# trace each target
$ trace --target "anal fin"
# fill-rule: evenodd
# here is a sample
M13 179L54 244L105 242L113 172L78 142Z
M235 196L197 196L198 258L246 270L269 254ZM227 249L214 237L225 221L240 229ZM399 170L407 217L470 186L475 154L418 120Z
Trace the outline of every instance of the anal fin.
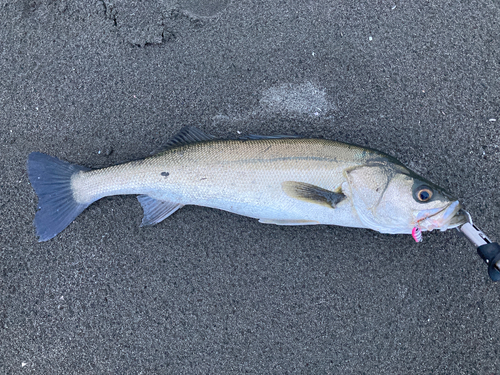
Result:
M262 223L266 224L285 225L314 225L321 224L317 221L311 220L290 220L270 219L260 219L259 222Z
M147 226L156 224L160 222L166 218L171 215L179 209L183 207L183 205L174 202L159 200L150 197L146 195L140 195L137 197L144 211L144 215L142 221L141 226Z

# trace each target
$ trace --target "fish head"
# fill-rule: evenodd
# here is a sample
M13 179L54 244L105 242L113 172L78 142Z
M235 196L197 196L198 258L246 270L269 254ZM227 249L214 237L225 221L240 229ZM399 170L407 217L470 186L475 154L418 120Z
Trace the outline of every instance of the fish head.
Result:
M443 231L463 224L468 221L459 201L437 186L409 170L401 164L397 164L385 162L379 162L355 168L346 172L349 193L353 207L363 224L382 233L412 233L413 227L418 227L423 231L430 231L436 229Z

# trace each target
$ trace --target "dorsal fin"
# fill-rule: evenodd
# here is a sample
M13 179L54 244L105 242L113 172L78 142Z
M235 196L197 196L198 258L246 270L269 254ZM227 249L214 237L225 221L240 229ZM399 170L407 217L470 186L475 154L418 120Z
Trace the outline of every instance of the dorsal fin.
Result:
M158 149L151 153L152 155L160 152L165 151L171 148L193 143L213 140L215 137L211 135L205 133L199 129L195 127L191 126L184 127L162 147Z
M192 143L212 140L216 138L211 135L205 133L199 129L195 127L191 126L186 126L181 129L175 136L168 141L165 147L169 148L174 146L176 147L187 144Z
M272 135L268 136L251 134L250 135L242 136L237 139L242 140L254 140L273 139L286 139L297 138L301 138L301 136L295 135Z

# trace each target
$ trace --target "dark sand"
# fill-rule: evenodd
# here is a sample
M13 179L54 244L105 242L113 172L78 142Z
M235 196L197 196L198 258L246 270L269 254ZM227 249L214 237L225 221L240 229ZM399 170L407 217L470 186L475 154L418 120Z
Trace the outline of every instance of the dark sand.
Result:
M499 157L500 153L500 8L497 1L295 1L281 2L197 0L136 2L23 0L0 2L0 159L1 173L0 278L0 372L7 374L101 374L221 374L254 373L419 374L500 373L500 285L489 281L485 266L470 245L454 231L425 234L422 244L416 244L409 235L383 235L372 231L337 227L282 227L260 224L255 220L207 208L186 207L155 227L139 228L143 211L134 196L106 198L92 205L55 239L38 244L32 224L37 200L26 175L27 154L38 150L87 167L102 167L147 156L186 124L223 138L240 134L296 134L334 139L365 145L390 153L416 171L460 196L480 227L494 239L500 239Z

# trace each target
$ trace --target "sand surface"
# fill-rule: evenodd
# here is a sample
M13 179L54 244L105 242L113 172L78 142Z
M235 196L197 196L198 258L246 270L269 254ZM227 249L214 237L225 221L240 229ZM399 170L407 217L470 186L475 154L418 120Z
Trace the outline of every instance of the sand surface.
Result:
M74 163L97 168L145 157L160 147L184 125L195 126L218 137L235 137L239 134L298 134L308 137L324 137L371 147L391 154L416 171L460 197L481 228L493 239L500 239L499 155L500 151L500 7L497 1L233 1L225 0L108 1L25 0L0 2L0 372L7 374L160 374L310 374L500 374L500 285L489 281L485 266L467 241L454 231L424 234L424 242L417 245L409 235L384 235L368 230L333 227L282 227L260 224L255 220L208 208L186 207L155 227L139 228L143 211L134 196L104 198L91 206L62 233L48 242L38 244L32 224L38 201L25 173L28 153L38 150Z

